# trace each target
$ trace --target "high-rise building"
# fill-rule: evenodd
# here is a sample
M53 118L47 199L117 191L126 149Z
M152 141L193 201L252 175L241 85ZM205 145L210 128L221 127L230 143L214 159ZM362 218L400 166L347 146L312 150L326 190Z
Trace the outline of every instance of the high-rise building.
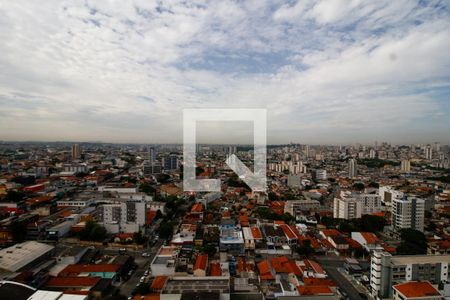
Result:
M412 281L429 281L433 284L438 284L442 282L447 282L448 278L448 270L450 262L450 255L420 255L394 256L384 251L373 251L371 258L371 262L370 283L372 295L375 299L383 299L392 297L392 286L400 283Z
M323 169L316 169L314 173L314 178L317 180L327 180L327 171Z
M348 162L348 176L351 178L353 178L357 176L357 163L355 159L351 158Z
M163 165L165 170L177 170L178 168L178 158L176 154L174 153L172 153L164 157Z
M127 233L134 232L138 232L142 226L144 226L146 222L146 205L145 201L128 200L120 203L116 203L108 204L103 205L102 218L103 224L108 231L112 233L124 232Z
M359 218L365 214L373 214L382 211L381 197L377 194L357 193L342 192L339 196L334 199L333 216L335 218L346 219L350 219Z
M427 145L425 148L425 159L428 160L432 160L432 149L430 145Z
M376 156L376 151L374 149L370 149L369 152L369 157L370 159L374 159Z
M307 159L309 156L309 145L305 145L304 150L304 154Z
M392 206L392 225L395 230L407 229L409 228L424 232L424 224L425 204L425 200L415 197L404 197L400 198L393 199Z
M404 173L409 173L411 169L410 164L410 160L406 159L401 161L401 172Z
M348 197L344 197L338 198L337 196L334 200L333 212L333 216L334 218L345 219L351 219L360 218L362 215L362 203L355 198Z
M79 144L73 144L72 147L71 151L72 159L74 159L75 160L80 158L81 156L81 149Z
M156 149L154 147L150 146L149 145L148 153L149 157L149 161L152 162L156 161Z

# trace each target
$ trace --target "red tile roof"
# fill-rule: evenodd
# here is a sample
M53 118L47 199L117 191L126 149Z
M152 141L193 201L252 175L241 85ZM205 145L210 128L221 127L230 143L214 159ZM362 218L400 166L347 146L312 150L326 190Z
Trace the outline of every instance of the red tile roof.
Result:
M220 263L211 263L210 266L210 276L221 276L222 274L221 270Z
M360 232L360 233L363 237L366 240L367 244L375 244L379 242L379 241L378 237L374 234L370 232Z
M252 235L254 239L260 239L262 238L262 234L259 228L257 227L251 227L251 229Z
M151 285L151 289L155 290L159 290L163 289L164 286L168 278L168 276L156 276L153 281Z
M74 264L70 265L69 265L65 268L59 273L59 276L69 276L72 274L86 273L101 272L116 272L120 269L120 265L110 264L89 264L85 265Z
M208 255L204 254L202 255L198 255L196 258L196 260L194 266L194 270L199 270L197 269L206 270Z
M342 234L337 230L335 229L325 229L323 230L322 231L323 235L328 237L329 236L338 236Z
M297 238L297 236L295 234L288 225L284 224L282 225L280 225L280 226L287 237L288 239L292 240Z
M328 286L298 286L297 288L299 293L301 296L306 295L332 295L334 294L330 287Z
M204 211L203 210L203 205L200 203L195 203L191 209L191 212L196 212L196 213Z
M395 289L405 296L405 297L412 298L416 298L430 296L437 296L441 294L427 281L420 282L416 282L410 281L412 282L408 282L395 285L392 287Z
M271 271L270 266L267 260L264 260L257 264L257 266L260 274L260 278L264 280L273 280L275 279L272 274Z
M303 278L305 285L316 286L332 286L332 287L336 286L336 284L333 280L324 278Z
M100 277L54 277L56 278L52 278L47 282L46 286L49 287L91 287L96 285L101 279Z

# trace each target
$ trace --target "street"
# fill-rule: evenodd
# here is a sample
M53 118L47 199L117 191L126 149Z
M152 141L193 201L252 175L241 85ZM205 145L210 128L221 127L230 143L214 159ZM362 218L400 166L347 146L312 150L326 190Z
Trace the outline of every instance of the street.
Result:
M342 291L345 291L350 299L363 300L363 299L359 294L359 292L353 284L342 274L338 270L338 268L343 268L343 259L338 257L334 258L327 257L320 258L322 257L316 257L316 260L320 263L322 267L328 274L331 279L334 280Z

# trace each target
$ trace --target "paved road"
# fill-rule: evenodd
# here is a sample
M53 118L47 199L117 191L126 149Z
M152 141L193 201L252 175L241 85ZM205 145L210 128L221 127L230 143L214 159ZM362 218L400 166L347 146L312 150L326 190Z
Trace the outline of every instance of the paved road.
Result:
M129 280L123 283L120 288L121 294L127 296L127 297L131 295L131 293L139 282L141 277L143 276L145 271L150 268L150 264L163 242L164 241L160 240L151 248L144 251L140 251L135 257L135 262L138 266L138 267ZM150 253L150 257L144 257L140 256L144 252Z
M337 258L334 260L330 258L322 259L318 257L316 259L327 273L331 279L335 281L338 285L341 290L345 291L351 300L363 300L363 298L359 296L359 292L353 285L344 275L339 272L337 268L343 267L343 262L341 259Z

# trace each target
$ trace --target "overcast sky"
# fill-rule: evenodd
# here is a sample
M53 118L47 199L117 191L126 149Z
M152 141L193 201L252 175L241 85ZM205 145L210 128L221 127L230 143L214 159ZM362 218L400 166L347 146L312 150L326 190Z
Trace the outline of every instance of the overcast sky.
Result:
M235 107L268 109L268 139L270 143L298 142L303 143L344 143L386 141L397 143L450 143L450 1L377 0L371 1L330 0L326 1L198 1L40 1L0 0L0 140L49 140L170 143L182 141L182 108ZM209 142L221 142L226 134L212 125Z

